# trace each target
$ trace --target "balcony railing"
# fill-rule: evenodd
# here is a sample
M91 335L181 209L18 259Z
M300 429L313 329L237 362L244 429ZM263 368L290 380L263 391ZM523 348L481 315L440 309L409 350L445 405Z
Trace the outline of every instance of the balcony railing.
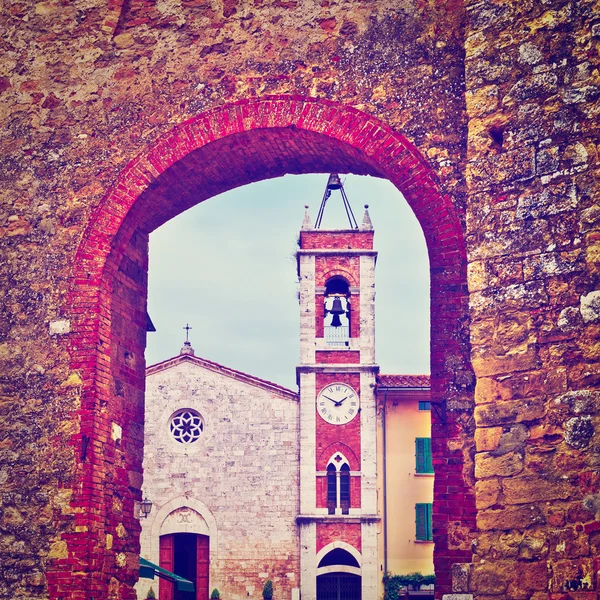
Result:
M349 326L338 326L340 327L324 326L324 335L326 342L328 346L344 348L349 346Z

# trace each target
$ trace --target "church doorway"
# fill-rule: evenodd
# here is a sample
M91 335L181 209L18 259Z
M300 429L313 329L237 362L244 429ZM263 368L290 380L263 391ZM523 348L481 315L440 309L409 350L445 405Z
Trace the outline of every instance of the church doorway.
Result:
M345 573L329 573L317 577L317 600L361 600L361 576Z
M193 582L196 592L188 592L175 589L172 582L160 579L159 596L161 600L205 600L209 593L209 568L210 564L209 555L209 536L190 533L174 533L160 536L160 566L165 569Z

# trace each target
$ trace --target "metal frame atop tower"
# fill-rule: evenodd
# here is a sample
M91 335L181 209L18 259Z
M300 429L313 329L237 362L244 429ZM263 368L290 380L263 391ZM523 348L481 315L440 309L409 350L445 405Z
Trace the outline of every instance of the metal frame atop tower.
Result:
M315 223L315 230L320 228L326 204L333 190L339 190L341 194L345 210L349 221L350 229L358 229L358 225L341 181L338 174L331 173L329 177Z

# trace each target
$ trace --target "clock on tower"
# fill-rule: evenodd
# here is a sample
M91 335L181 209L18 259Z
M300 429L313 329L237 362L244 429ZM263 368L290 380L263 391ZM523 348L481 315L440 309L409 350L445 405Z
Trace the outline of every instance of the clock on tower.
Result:
M317 397L317 410L321 418L329 423L337 425L342 425L351 421L354 417L358 415L359 407L359 399L358 392L351 387L343 383L337 382L329 384L320 391Z
M375 363L374 340L374 273L377 253L373 248L374 233L367 209L361 227L357 225L339 176L331 174L314 228L307 209L302 226L297 256L300 285L300 363L297 369L300 397L300 513L297 519L300 530L302 600L319 600L331 597L331 591L343 588L349 600L377 598L378 588L376 465L376 417L375 384L378 367ZM340 190L349 219L349 227L344 229L320 229L326 201L334 190Z

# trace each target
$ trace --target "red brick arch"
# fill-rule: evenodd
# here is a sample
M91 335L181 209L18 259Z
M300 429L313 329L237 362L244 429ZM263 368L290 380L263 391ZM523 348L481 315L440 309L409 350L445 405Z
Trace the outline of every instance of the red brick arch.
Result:
M81 374L84 384L80 418L81 430L72 441L78 455L85 444L79 468L80 483L75 487L72 506L79 510L67 557L58 558L48 576L51 596L75 598L106 597L110 586L119 588L122 598L132 598L139 525L133 514L141 479L145 326L145 310L148 233L191 206L234 187L290 173L349 172L387 178L402 192L421 224L428 246L431 268L432 334L431 338L432 400L442 405L453 393L455 369L468 369L468 343L460 329L467 316L466 257L460 221L449 195L443 192L431 168L413 145L389 126L359 110L326 100L289 96L278 96L236 102L211 109L177 126L146 149L125 167L94 213L81 242L74 266L69 310L73 331L70 342L73 369ZM472 496L462 477L462 461L447 456L446 438L454 433L450 422L434 424L434 452L437 461L436 494L441 495L452 485L463 498L454 518L468 528L473 526ZM448 548L448 513L436 525L436 568L441 590L448 585L450 564L470 560L470 552ZM106 544L106 534L122 522L129 535Z
M320 454L317 460L317 470L324 471L326 470L329 463L334 455L339 452L343 454L348 459L350 468L352 470L360 470L360 462L351 448L346 444L342 442L335 442L328 445Z
M333 269L322 274L322 277L326 285L331 279L336 277L340 278L346 282L350 286L357 286L356 281L353 275L349 271L341 269Z

